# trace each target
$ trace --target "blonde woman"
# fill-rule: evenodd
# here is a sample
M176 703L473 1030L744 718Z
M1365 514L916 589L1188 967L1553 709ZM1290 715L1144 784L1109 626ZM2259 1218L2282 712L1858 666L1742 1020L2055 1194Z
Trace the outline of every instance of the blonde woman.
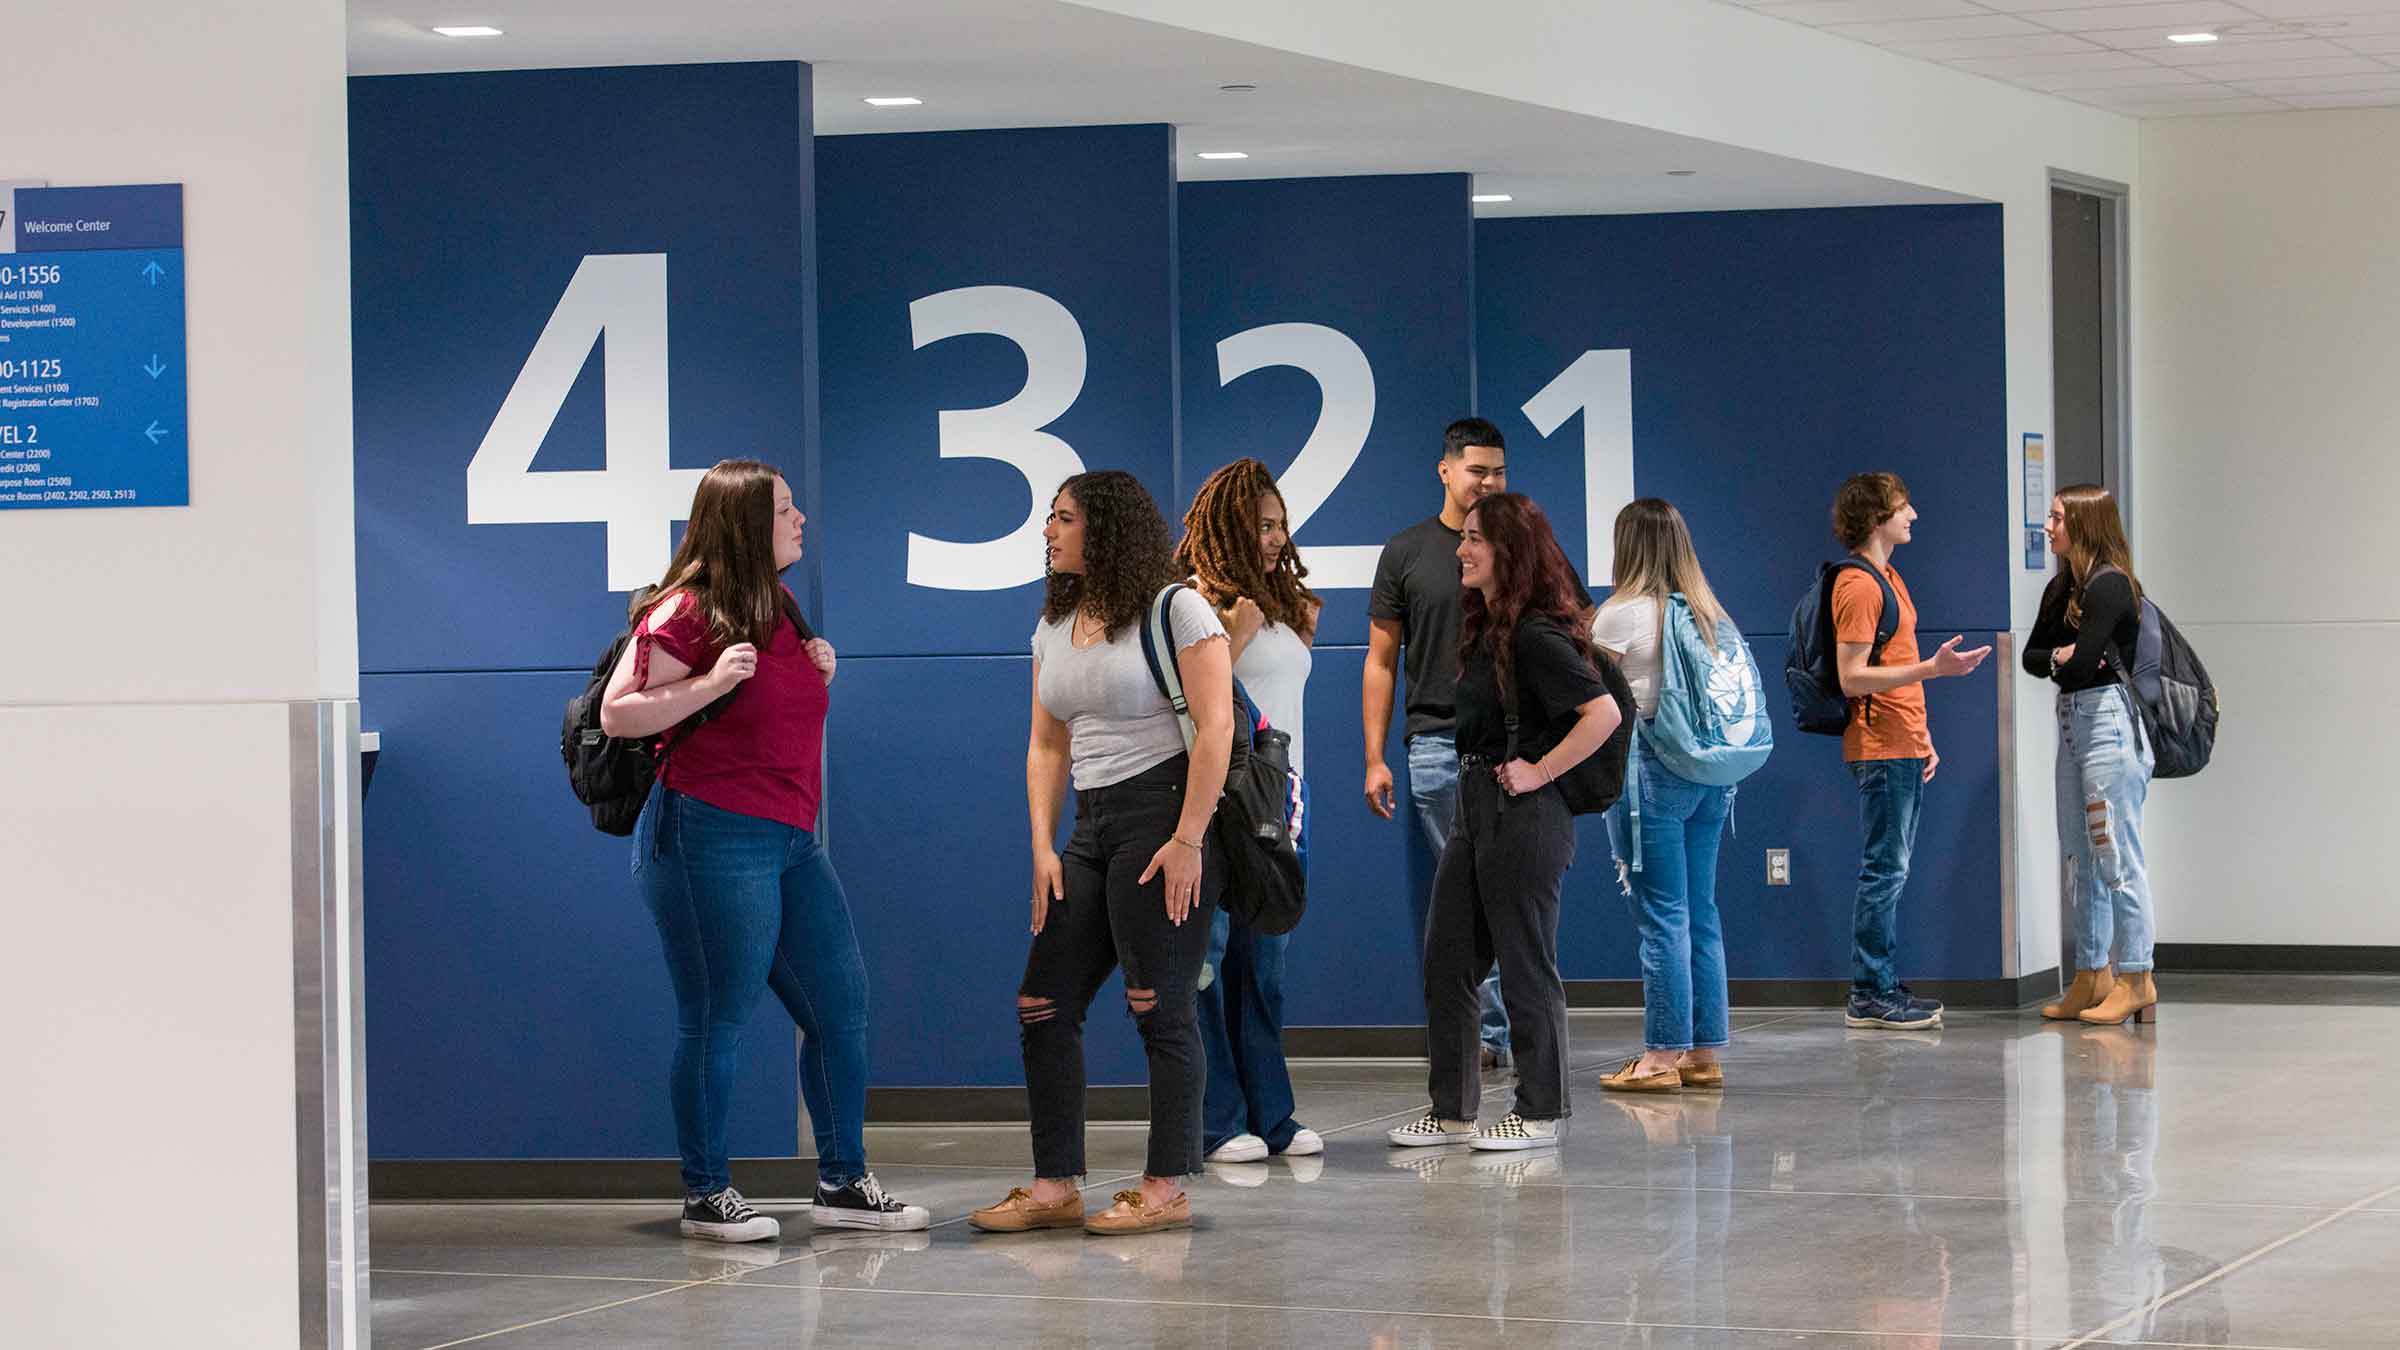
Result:
M1683 1087L1720 1088L1724 1080L1717 1054L1729 1041L1728 985L1722 929L1715 896L1719 848L1736 789L1690 782L1667 768L1644 735L1636 734L1634 785L1605 817L1640 940L1645 1006L1645 1053L1600 1080L1612 1091L1668 1091ZM1614 530L1613 593L1593 620L1593 644L1619 663L1635 696L1638 715L1646 725L1658 711L1666 603L1678 593L1688 602L1698 635L1714 649L1732 623L1705 579L1681 513L1662 498L1634 500L1618 514Z
M2120 652L2129 659L2140 634L2142 595L2115 500L2102 486L2065 487L2052 501L2045 526L2050 548L2063 564L2046 591L2022 661L2027 673L2058 685L2057 824L2074 904L2077 974L2062 999L2042 1009L2044 1018L2102 1024L2155 1020L2152 904L2139 832L2154 759L2118 664Z

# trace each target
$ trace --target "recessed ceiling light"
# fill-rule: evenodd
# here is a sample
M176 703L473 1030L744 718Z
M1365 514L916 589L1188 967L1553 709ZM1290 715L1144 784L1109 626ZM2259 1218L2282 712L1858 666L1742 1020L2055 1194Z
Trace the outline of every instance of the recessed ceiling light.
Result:
M437 26L431 30L440 35L453 38L491 38L503 36L503 29L487 26Z
M1505 193L1482 193L1471 195L1471 203L1504 203L1513 201L1513 195Z
M1211 152L1199 152L1197 158L1204 160L1244 160L1249 157L1246 152L1236 151L1215 151Z
M922 104L922 99L909 96L885 96L881 97L867 97L863 101L871 106L880 107L899 107L918 106Z
M1682 177L1696 176L1699 171L1687 169L1665 171L1667 176Z
M2168 40L2173 43L2182 44L2199 44L2219 42L2219 35L2213 32L2190 32L2169 35Z
M1221 92L1234 93L1241 93L1256 92L1258 85L1247 83L1231 83L1219 86Z

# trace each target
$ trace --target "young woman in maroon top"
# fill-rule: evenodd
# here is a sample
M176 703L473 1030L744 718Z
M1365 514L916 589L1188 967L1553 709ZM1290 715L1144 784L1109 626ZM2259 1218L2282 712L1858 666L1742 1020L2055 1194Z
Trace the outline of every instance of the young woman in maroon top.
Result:
M726 1133L741 1032L762 990L772 989L803 1032L801 1087L815 1133L821 1178L811 1213L815 1225L893 1230L927 1227L929 1212L887 1196L864 1165L867 978L841 885L816 835L823 734L837 655L825 640L806 636L796 600L778 576L801 558L804 518L779 472L753 460L724 460L711 469L697 488L686 535L661 583L632 601L635 637L609 682L600 720L610 736L657 738L665 756L659 784L634 831L632 869L657 926L679 1009L670 1085L685 1191L683 1235L736 1243L774 1238L780 1225L750 1208L729 1182ZM695 727L686 723L712 706L716 715Z

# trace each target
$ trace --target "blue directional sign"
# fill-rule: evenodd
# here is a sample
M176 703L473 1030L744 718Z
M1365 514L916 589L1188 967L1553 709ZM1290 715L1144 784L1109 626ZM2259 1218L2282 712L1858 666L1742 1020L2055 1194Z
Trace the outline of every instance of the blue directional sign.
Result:
M0 509L187 505L189 498L185 365L185 287L181 185L17 189L14 218L0 224L13 238L16 252L0 252Z

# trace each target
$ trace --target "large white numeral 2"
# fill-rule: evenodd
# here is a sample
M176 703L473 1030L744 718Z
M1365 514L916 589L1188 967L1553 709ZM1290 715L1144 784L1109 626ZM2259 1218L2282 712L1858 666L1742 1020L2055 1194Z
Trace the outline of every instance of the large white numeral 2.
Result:
M1547 438L1579 410L1583 416L1588 577L1613 586L1613 523L1618 510L1634 499L1631 352L1625 349L1586 351L1521 407L1539 435Z
M605 522L608 589L625 592L658 581L669 562L673 522L686 518L702 470L669 468L669 400L665 254L590 255L582 259L466 470L467 519L470 525ZM606 469L534 473L530 466L602 333L607 335L603 366Z
M941 458L988 458L1008 464L1024 475L1031 498L1030 514L1016 530L998 540L962 543L909 533L906 578L914 586L965 591L1010 589L1042 578L1045 570L1041 535L1051 492L1060 481L1083 471L1083 463L1071 445L1042 429L1065 413L1079 396L1087 374L1087 347L1078 322L1061 303L1042 293L1018 287L977 285L929 295L911 303L912 346L918 350L945 339L974 333L1002 336L1020 347L1027 365L1026 385L1013 397L999 405L973 410L942 410L937 414Z
M1256 370L1278 366L1296 367L1318 382L1322 396L1320 416L1296 458L1278 479L1288 514L1288 528L1295 537L1318 508L1332 495L1363 450L1373 422L1377 395L1370 363L1357 343L1336 329L1313 323L1280 323L1251 328L1217 343L1221 387ZM1381 547L1377 545L1311 545L1304 552L1312 587L1319 589L1371 588Z

